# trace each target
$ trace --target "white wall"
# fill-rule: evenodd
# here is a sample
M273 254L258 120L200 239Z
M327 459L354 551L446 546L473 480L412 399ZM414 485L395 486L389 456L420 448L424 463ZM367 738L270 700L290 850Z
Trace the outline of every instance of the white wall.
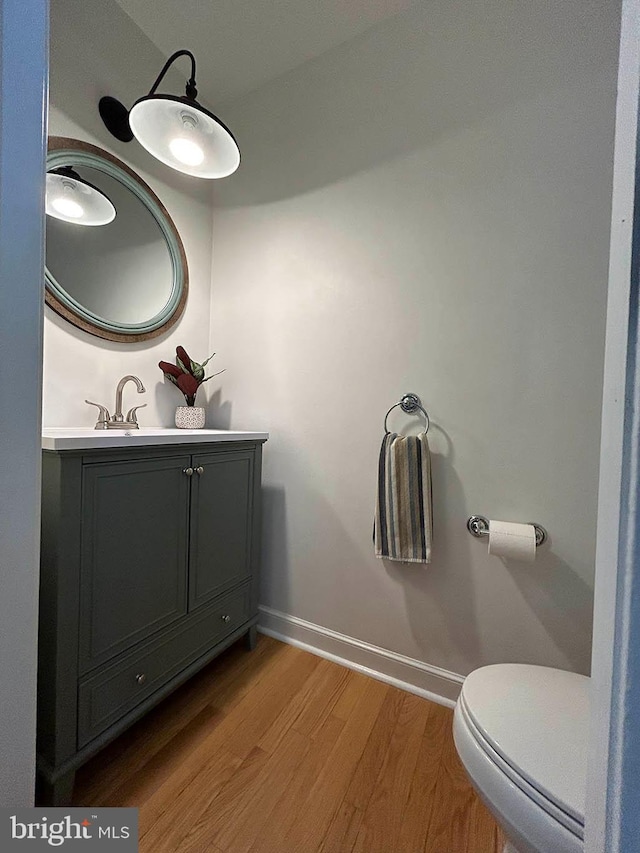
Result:
M0 490L0 807L29 807L33 802L35 770L38 577L39 573L41 420L40 393L42 353L42 274L44 227L42 208L42 176L45 146L43 118L46 106L48 17L46 0L26 4L20 0L4 0L0 5L0 472L3 486Z
M619 6L615 0L545 4L503 0L457 3L436 0L392 19L225 108L225 118L239 139L244 161L238 173L215 186L212 347L225 355L216 425L267 429L262 603L269 608L461 674L483 664L507 660L536 662L587 672L589 665ZM435 538L433 563L426 567L377 562L371 544L377 458L386 409L408 391L418 393L431 416ZM505 564L465 531L466 518L471 514L541 523L551 534L535 565ZM393 417L393 430L414 420Z
M125 407L147 401L148 407L138 413L140 424L172 426L175 407L185 402L175 387L166 383L157 365L159 360L174 361L176 345L182 345L199 362L208 356L210 299L212 214L210 188L206 183L171 171L147 154L135 141L125 144L112 137L101 122L97 103L104 94L116 97L129 106L149 89L164 63L165 58L113 0L89 4L81 0L51 0L51 77L49 133L77 138L106 148L138 172L163 202L183 239L189 268L189 296L183 318L166 334L139 344L122 344L105 341L73 327L49 309L45 310L43 423L47 426L93 426L97 411L83 402L86 398L105 404L113 411L116 383L129 372L140 376L148 392L139 398L133 387L125 389ZM173 79L178 91L189 70L188 62ZM214 390L204 386L197 396L201 405Z

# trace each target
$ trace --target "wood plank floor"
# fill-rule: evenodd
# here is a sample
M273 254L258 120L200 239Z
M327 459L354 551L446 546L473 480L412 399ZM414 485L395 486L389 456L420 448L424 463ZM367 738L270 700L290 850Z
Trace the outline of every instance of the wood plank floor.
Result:
M136 806L140 809L140 853L499 853L504 842L493 820L473 792L458 760L451 735L452 711L295 648L260 635L256 650L247 653L242 643L231 648L78 771L73 804L85 806Z

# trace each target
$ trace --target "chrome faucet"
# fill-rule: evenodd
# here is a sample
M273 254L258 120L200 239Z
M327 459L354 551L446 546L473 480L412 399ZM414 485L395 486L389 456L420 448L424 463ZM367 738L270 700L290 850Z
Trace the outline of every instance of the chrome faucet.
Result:
M115 406L114 416L110 416L108 409L102 405L88 400L84 400L87 404L96 406L99 410L98 419L94 429L139 429L136 413L137 410L146 406L146 404L133 407L123 417L122 408L122 397L124 385L131 380L136 384L138 393L143 393L145 389L140 379L133 375L126 375L119 381L116 389Z
M138 393L144 393L145 389L140 379L133 375L125 375L119 382L116 389L115 406L115 411L112 420L117 423L125 423L122 411L122 394L124 386L128 381L132 381L136 384ZM131 417L135 417L135 409L143 407L139 406L130 410L127 416L126 421L129 421ZM137 427L137 420L134 421Z

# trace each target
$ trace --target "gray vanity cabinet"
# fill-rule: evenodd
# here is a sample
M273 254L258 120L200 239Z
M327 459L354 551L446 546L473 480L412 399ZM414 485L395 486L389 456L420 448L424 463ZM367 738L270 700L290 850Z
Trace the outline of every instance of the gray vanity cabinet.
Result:
M76 768L236 639L246 634L250 649L255 642L259 544L261 441L100 450L48 451L43 452L43 485L38 710L38 770L40 803L68 804Z
M194 472L192 485L194 497L191 521L189 592L189 609L204 605L251 573L248 527L250 521L249 512L253 463L251 453L222 453L193 455Z
M183 472L190 464L190 456L169 456L160 459L87 463L83 466L80 592L79 665L83 675L185 615L187 611L188 552L186 547L189 519L189 481Z

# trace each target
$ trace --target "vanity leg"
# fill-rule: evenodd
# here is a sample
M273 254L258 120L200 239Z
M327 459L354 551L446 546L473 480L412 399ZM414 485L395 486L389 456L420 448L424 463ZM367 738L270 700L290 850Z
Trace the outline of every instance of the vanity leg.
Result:
M247 650L251 651L255 649L257 642L257 626L253 625L246 634L245 639L246 646Z
M75 779L75 771L71 771L60 777L54 782L50 782L40 777L38 781L37 794L37 805L56 807L70 806L72 802Z

